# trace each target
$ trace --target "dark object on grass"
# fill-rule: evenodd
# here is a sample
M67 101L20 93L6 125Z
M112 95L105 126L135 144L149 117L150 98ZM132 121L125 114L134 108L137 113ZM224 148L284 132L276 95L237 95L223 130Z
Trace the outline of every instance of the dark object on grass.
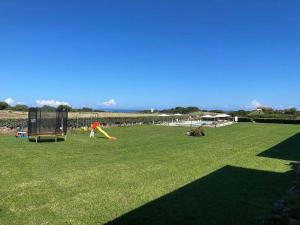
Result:
M52 111L47 111L42 108L31 108L29 109L28 118L28 137L31 138L35 138L36 142L41 137L54 137L56 141L60 137L65 138L67 133L68 110L64 108L57 109Z
M188 132L188 135L191 136L197 136L195 137L205 136L205 133L203 128L201 127L197 127L199 128L195 128Z

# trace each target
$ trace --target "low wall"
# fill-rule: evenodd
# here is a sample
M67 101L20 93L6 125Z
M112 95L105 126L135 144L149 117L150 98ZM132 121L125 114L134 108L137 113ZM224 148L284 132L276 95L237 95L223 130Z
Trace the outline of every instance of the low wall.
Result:
M0 127L0 135L3 134L16 134L16 133L18 129L16 128L2 127Z

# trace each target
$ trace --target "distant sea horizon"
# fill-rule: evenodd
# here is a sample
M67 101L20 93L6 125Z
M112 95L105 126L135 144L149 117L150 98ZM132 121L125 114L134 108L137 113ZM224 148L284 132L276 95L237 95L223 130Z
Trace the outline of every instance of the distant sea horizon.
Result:
M101 110L108 112L112 112L125 113L129 113L140 112L144 110L142 109L98 109Z

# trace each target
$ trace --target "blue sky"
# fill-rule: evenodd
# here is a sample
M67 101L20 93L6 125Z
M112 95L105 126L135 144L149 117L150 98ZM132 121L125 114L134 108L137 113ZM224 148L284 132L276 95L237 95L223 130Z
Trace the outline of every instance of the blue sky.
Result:
M68 0L34 1L0 1L0 75L1 79L0 100L9 99L12 104L21 102L30 105L65 102L77 107L85 106L96 107L111 107L127 109L160 108L195 105L201 108L220 108L224 109L247 108L262 104L278 108L293 106L300 107L300 24L300 2L284 0L254 0L250 1L230 0L191 1L137 0L88 0L84 1Z

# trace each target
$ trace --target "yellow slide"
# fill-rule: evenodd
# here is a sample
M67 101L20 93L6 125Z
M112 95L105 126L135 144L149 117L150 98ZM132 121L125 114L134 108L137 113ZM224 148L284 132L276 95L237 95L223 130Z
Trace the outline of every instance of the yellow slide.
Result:
M103 135L109 139L113 140L117 140L115 139L117 138L109 136L107 133L108 132L106 132L99 126L95 128L99 130L98 131L102 133Z

